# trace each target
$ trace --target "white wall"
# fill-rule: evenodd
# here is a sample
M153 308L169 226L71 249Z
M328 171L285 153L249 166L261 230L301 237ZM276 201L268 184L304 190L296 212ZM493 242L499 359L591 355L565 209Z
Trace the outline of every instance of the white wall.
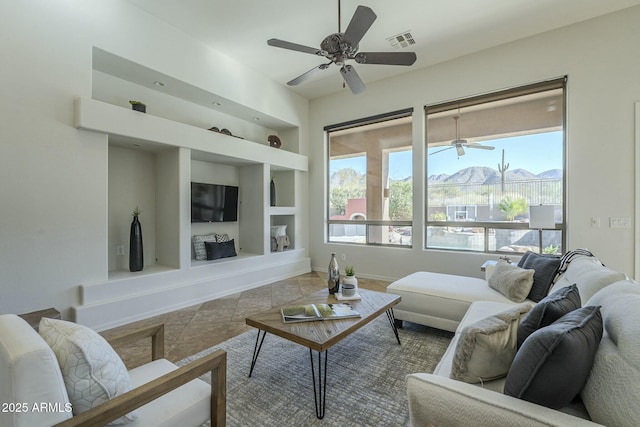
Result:
M73 128L73 101L75 96L92 97L92 47L97 47L290 123L298 124L302 127L301 152L306 151L307 101L251 70L195 41L184 34L121 0L67 0L63 1L23 0L18 2L0 1L0 51L3 83L0 88L0 237L0 313L18 313L54 306L68 319L69 307L79 303L78 285L106 280L108 272L108 211L108 148L106 136ZM242 85L234 84L240 78Z
M424 106L562 76L568 75L567 153L568 157L567 224L568 248L587 247L611 267L634 275L634 229L609 229L609 217L634 217L634 101L640 100L640 56L637 46L640 36L640 6L621 12L494 48L424 69L414 71L397 78L369 84L366 93L356 96L347 91L310 102L310 184L309 194L326 194L326 146L322 130L323 126L410 107L414 108L414 243L413 250L325 244L326 201L322 196L310 199L310 251L313 269L326 270L331 251L346 255L348 264L355 266L360 275L393 279L417 270L424 270L480 276L480 266L487 255L423 250L424 163ZM601 218L601 228L591 228L591 217Z

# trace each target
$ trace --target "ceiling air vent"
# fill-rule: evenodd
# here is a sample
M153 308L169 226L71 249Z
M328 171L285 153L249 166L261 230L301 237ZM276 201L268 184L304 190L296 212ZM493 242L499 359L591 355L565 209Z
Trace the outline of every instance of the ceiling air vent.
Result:
M397 49L406 48L415 44L415 41L410 31L405 31L398 34L387 38L386 40L390 43L391 47Z

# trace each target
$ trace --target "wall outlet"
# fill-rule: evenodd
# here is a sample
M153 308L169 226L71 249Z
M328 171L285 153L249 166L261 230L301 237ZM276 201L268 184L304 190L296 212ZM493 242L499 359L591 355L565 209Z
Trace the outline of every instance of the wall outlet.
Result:
M124 245L117 245L116 248L116 255L119 256L124 256L125 252L125 248Z
M342 253L340 256L340 260L342 261L346 261L346 254Z

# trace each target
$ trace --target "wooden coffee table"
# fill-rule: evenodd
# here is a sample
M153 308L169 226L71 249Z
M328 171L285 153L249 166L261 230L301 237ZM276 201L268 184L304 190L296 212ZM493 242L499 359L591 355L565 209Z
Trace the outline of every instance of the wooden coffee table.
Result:
M347 302L351 304L353 308L361 314L360 318L292 323L283 323L280 307L246 317L246 324L255 327L258 331L249 376L251 376L266 335L270 333L286 339L309 348L316 412L316 416L320 419L324 418L325 410L328 349L373 320L385 311L398 343L400 342L392 307L400 302L401 296L363 289L359 289L358 294L362 296L361 300L339 301L326 290L319 291L285 305L291 306L315 303L334 303ZM317 352L317 378L314 359L314 351Z

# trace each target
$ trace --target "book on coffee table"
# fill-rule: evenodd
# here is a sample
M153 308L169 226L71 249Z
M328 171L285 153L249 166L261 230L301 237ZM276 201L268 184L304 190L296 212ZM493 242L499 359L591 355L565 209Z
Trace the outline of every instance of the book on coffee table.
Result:
M362 317L360 313L356 311L347 303L342 303L338 304L310 304L297 306L285 307L281 309L282 317L285 323L303 322L310 321L352 318Z

